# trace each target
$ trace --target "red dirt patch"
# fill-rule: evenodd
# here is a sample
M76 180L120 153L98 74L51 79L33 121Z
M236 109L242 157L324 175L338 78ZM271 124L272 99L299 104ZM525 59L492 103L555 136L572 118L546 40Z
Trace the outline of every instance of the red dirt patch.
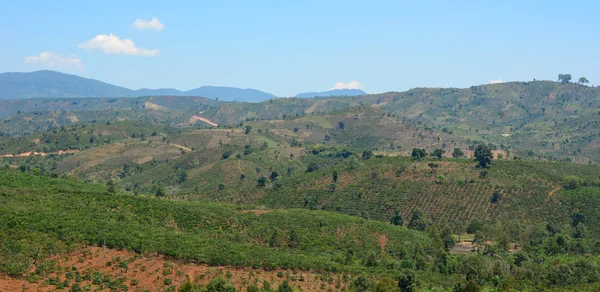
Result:
M386 248L388 240L386 234L381 234L378 240L380 248L381 248L382 254L385 254L386 252Z
M67 279L67 272L78 273L82 276L98 272L102 277L106 276L112 281L121 278L130 291L162 291L173 285L178 288L188 277L197 283L205 284L215 277L222 276L227 278L241 291L245 291L247 286L251 283L258 282L260 287L263 281L270 282L272 287L278 287L282 282L287 280L296 289L303 291L315 291L340 290L346 285L342 280L341 275L323 274L312 272L284 270L269 270L246 268L238 268L225 266L213 267L170 260L162 256L140 256L139 254L122 250L106 249L95 247L87 247L63 256L56 256L50 259L55 263L58 272L53 272L46 275L37 275L28 279L38 279L31 282L24 278L16 278L0 275L0 291L55 291L57 286L48 284L47 280L56 277L59 283L67 281L70 287L76 283L83 287L90 287L92 291L108 291L107 283L93 284L91 280L83 280ZM32 266L31 274L36 269ZM170 278L170 284L164 285L168 282Z

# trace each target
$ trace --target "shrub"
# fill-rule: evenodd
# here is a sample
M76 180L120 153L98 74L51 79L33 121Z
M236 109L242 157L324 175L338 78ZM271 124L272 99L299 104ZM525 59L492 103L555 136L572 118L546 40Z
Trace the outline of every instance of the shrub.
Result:
M499 191L495 191L492 196L491 203L494 203L495 204L501 200L502 196L500 192Z
M260 187L264 187L266 185L267 179L263 176L261 176L257 181L257 185Z
M425 149L417 148L413 148L411 155L414 159L420 159L424 158L427 154Z
M565 189L569 189L569 190L578 188L581 185L582 181L581 179L575 176L571 175L570 176L566 176L563 180L563 186Z
M406 271L401 273L398 277L398 286L402 292L406 291L409 292L414 290L416 285L415 284L415 274L411 271Z
M454 148L452 155L455 158L459 158L464 157L464 152L459 148Z

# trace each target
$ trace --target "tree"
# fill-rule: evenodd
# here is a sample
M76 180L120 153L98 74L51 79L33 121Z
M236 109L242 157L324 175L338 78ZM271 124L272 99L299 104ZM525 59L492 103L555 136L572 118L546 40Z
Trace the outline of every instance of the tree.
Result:
M343 130L345 129L345 123L342 121L341 120L338 124L339 128Z
M444 154L446 151L443 149L436 149L430 154L433 156L437 157L438 159L442 159Z
M291 229L290 233L289 242L288 240L288 245L290 248L294 248L298 247L299 243L299 240L298 235L295 229Z
M319 164L318 164L315 162L310 162L307 167L306 173L307 172L311 172L318 171L320 168Z
M334 170L333 174L332 175L332 180L333 182L337 182L338 178L338 172Z
M464 157L464 152L459 148L454 148L453 152L452 154L453 158L459 158Z
M560 74L559 73L558 78L561 83L569 83L572 79L572 78L571 74Z
M411 219L407 227L411 229L417 230L424 231L428 224L427 220L423 217L423 214L421 210L417 209L415 209L412 214Z
M371 291L371 290L375 284L373 281L363 276L359 276L354 279L351 284L352 291L360 292Z
M474 239L473 242L478 245L480 245L480 246L485 244L485 237L484 233L480 230L477 230L475 233Z
M585 218L585 217L583 214L579 213L575 213L571 215L572 223L570 224L574 227L577 227L580 223L584 222Z
M373 156L373 152L370 150L364 150L362 154L362 158L363 160L367 160L371 158Z
M274 171L270 174L269 178L271 181L275 181L276 179L279 175L276 171Z
M257 185L260 187L264 187L266 185L267 179L263 176L261 176L257 181Z
M176 170L176 174L178 178L179 183L182 183L186 181L188 176L187 171L184 170L180 168Z
M584 85L589 84L589 80L585 77L581 77L578 82L580 85Z
M398 226L402 226L404 223L403 218L400 212L398 211L396 211L390 222L391 222L391 224Z
M164 188L161 186L160 186L157 188L156 197L164 197L166 194Z
M492 152L489 146L485 144L481 144L476 147L474 154L475 158L478 160L480 167L485 168L491 163L493 156Z
M451 248L455 246L456 242L454 238L452 228L448 226L446 226L442 228L440 233L440 237L443 242L444 247L445 251L449 251Z
M573 229L575 229L573 237L581 239L585 237L587 233L587 228L584 223L580 223Z
M285 281L278 287L277 292L292 292L294 291L292 287L291 286L288 281Z
M200 287L191 281L189 276L187 275L186 274L186 279L184 283L179 287L178 291L181 292L199 292L201 291L201 287Z
M413 148L411 156L416 160L424 158L427 154L425 149L417 148Z
M111 194L115 194L116 192L115 182L113 180L109 180L107 184L108 188L108 192Z
M208 283L203 291L225 292L236 292L237 290L235 286L222 277L217 277L212 280Z
M563 180L563 186L565 189L569 189L569 190L578 188L579 187L581 183L581 179L575 176L571 175L570 176L566 176Z
M415 276L414 272L410 271L406 271L401 273L398 277L398 286L402 292L410 292L414 290L415 288Z
M388 277L384 277L384 278L378 281L375 287L374 292L382 292L399 291L399 289L396 282L392 279Z
M502 195L499 191L495 191L492 196L491 203L495 204L501 200L502 196Z
M276 247L280 245L279 236L278 237L278 232L279 231L275 230L272 236L269 241L269 246L272 247Z
M472 280L468 282L462 290L464 292L479 292L482 290L481 287L474 281Z
M249 125L248 124L245 128L245 133L246 135L250 134L250 133L252 129L253 128Z

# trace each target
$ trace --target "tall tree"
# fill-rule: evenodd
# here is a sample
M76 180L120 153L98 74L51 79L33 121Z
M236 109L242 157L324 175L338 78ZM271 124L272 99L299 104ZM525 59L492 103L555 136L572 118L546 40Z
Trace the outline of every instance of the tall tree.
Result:
M589 84L589 80L585 77L581 77L578 82L580 85L584 85Z
M415 276L414 272L410 271L404 271L406 272L401 272L397 279L398 279L398 286L402 292L409 292L413 291L416 287L415 282Z
M167 194L166 193L163 187L161 186L160 186L157 188L156 197L163 197Z
M559 73L558 78L561 83L569 83L572 79L572 78L571 74L560 74Z
M486 168L491 162L493 158L493 155L491 150L489 146L485 144L481 144L476 147L474 154L475 158L478 160L479 164L482 168Z
M398 211L397 210L391 220L391 224L399 226L402 226L404 223L403 218L400 212Z
M413 148L411 155L414 159L421 159L427 155L425 154L427 154L425 149L415 148Z
M421 210L417 209L413 210L413 211L411 219L407 227L411 229L423 231L427 227L428 223L426 219L425 219Z
M433 156L437 157L438 159L442 159L444 154L445 154L446 151L443 149L436 149L430 154Z
M107 184L108 188L108 192L111 194L115 194L116 192L116 185L114 181L113 180L109 180Z
M454 148L452 155L455 159L456 158L464 157L464 152L459 148Z
M294 248L298 247L299 243L299 240L298 235L295 229L291 229L290 233L289 242L288 240L288 245L290 248Z

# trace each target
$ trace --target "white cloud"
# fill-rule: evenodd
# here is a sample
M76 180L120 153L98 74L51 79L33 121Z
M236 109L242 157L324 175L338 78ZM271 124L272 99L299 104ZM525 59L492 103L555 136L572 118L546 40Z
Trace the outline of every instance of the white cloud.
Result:
M42 52L36 56L28 56L25 58L25 62L30 64L34 64L38 65L43 68L56 68L60 69L83 70L85 68L81 60L74 55L62 56L64 55L57 54L50 52Z
M135 43L129 39L122 39L115 35L111 34L107 35L98 35L91 40L78 45L81 48L92 50L98 50L106 54L123 54L127 55L148 56L154 56L158 55L159 51L158 49L150 50L136 47Z
M149 21L141 19L137 19L132 25L133 27L138 29L145 30L147 29L161 31L164 27L164 25L155 17Z
M328 89L330 90L339 89L362 89L364 88L362 84L361 84L357 81L353 81L346 83L342 82L338 82L334 84L332 88Z
M490 79L489 84L497 84L505 82L501 79L493 79L495 80L491 80Z

